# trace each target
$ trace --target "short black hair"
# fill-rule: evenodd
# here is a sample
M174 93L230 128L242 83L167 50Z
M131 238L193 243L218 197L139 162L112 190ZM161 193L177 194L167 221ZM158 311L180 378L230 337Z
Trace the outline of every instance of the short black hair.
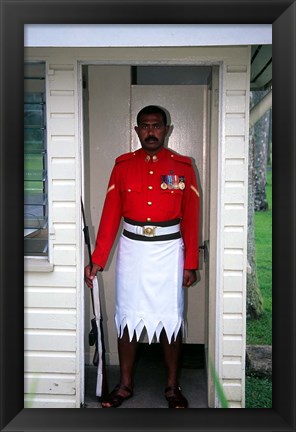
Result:
M152 105L150 105L145 107L140 110L137 116L137 122L138 126L140 122L140 118L142 115L153 114L161 114L163 119L163 122L166 127L167 123L167 116L164 110L158 106Z

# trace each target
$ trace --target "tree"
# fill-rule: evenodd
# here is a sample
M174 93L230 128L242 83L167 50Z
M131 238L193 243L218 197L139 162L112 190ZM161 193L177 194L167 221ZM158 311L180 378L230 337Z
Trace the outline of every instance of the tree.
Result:
M269 151L271 124L271 115L269 110L250 128L249 141L249 165L248 170L249 174L248 203L248 244L247 249L248 261L247 284L247 318L251 318L256 319L260 317L263 311L263 302L257 278L256 253L255 248L254 223L254 211L267 211L268 205L266 195L266 176ZM267 91L256 91L250 93L250 108L252 109L267 93Z
M270 118L271 120L270 109L256 123L253 128L254 148L253 174L254 190L254 205L255 211L266 211L268 208L268 204L266 194L266 178L268 158L269 154L270 134L271 131ZM268 91L257 91L251 92L251 108L254 106L267 94Z
M249 145L249 149L248 188L248 225L247 248L248 269L247 272L247 318L256 319L260 317L263 311L263 302L257 278L257 270L255 252L254 220L254 183L253 179L254 165L254 148L255 146L254 127L250 129Z

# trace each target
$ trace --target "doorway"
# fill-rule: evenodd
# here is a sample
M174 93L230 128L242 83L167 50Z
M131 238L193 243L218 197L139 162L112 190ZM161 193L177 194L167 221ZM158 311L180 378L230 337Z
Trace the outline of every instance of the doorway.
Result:
M180 153L191 157L195 166L201 197L200 258L199 283L186 291L185 312L187 324L184 342L187 346L202 348L202 355L208 352L209 312L208 302L210 297L209 293L208 252L210 224L208 220L210 211L209 206L210 201L209 190L210 166L209 151L212 127L210 120L213 115L212 84L213 68L208 66L150 66L88 65L83 67L84 163L84 189L86 214L89 222L91 242L93 247L110 174L116 157L121 154L138 149L139 144L133 129L137 112L145 105L154 104L164 107L169 113L173 127L168 143L170 148ZM101 298L107 362L112 367L118 365L117 348L117 337L113 321L114 301L114 289L116 241L104 272L100 276ZM86 296L85 326L87 334L92 311L88 296ZM93 351L88 343L86 334L85 347L85 364L92 364ZM143 344L148 341L144 337Z

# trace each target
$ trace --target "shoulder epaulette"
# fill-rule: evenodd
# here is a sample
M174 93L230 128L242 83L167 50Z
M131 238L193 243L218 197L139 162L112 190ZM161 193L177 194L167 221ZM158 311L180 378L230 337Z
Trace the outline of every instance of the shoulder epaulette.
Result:
M176 153L173 153L172 151L172 153L174 160L178 161L179 162L187 164L192 165L192 163L191 158L186 156L180 155Z
M126 153L121 155L115 159L115 164L117 164L117 163L129 160L134 157L134 152L128 152L130 153Z

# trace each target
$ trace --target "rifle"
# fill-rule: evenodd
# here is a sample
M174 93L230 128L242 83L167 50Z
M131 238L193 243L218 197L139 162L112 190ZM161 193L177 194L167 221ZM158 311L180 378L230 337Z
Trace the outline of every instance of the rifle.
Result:
M91 320L91 329L89 333L89 345L91 346L95 345L95 351L93 359L93 365L98 367L97 374L96 396L102 397L108 393L107 376L106 372L105 349L103 327L99 291L98 282L95 277L93 289L91 289L91 297L93 313L94 316ZM90 267L93 267L90 242L89 231L86 221L83 203L81 198L81 205L83 220L83 226L84 237L88 252ZM94 300L94 289L96 298Z

